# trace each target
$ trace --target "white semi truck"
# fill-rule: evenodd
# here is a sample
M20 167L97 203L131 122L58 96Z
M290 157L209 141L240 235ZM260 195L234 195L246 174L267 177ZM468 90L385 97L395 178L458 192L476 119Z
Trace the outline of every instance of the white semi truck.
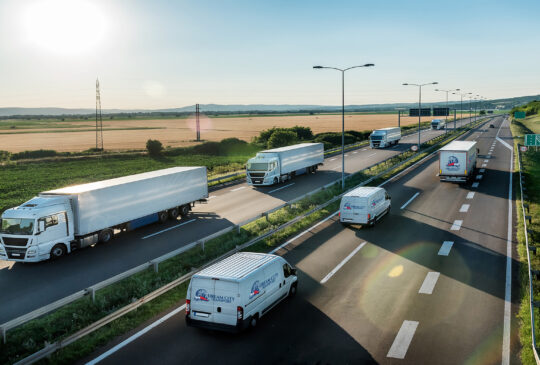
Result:
M304 173L314 173L318 168L318 166L323 164L324 158L324 145L321 143L304 143L300 144L272 149L258 152L255 157L248 160L246 167L246 177L248 185L260 186L276 184L289 179L296 175Z
M476 162L478 153L477 144L475 141L453 141L439 150L439 165L440 163L439 175L440 181L465 182L469 181L472 177L476 168Z
M175 167L166 169L47 191L42 193L20 206L4 211L1 217L0 242L0 259L24 262L36 262L60 257L77 249L92 245L98 242L108 242L114 237L115 231L131 230L157 221L161 222L189 214L192 204L208 197L208 191L206 167Z
M445 127L445 121L441 119L433 119L431 122L431 127L433 130L437 130L444 129Z
M383 148L398 143L401 138L401 131L400 127L389 127L375 130L370 134L369 139L371 148Z

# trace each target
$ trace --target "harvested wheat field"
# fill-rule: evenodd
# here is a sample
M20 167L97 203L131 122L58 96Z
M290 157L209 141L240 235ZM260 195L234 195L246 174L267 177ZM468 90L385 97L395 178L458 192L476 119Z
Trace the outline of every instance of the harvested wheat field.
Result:
M179 119L133 120L103 120L103 136L105 150L116 150L144 149L147 139L157 139L165 146L175 147L193 145L195 137L195 118ZM225 138L234 137L247 141L258 135L260 131L274 127L310 126L314 133L341 131L341 115L324 115L283 116L223 117L212 118L204 116L200 117L201 129L201 139L208 141L219 141ZM61 129L27 129L23 132L16 130L3 131L0 135L0 150L15 152L27 150L49 149L63 152L68 151L72 152L85 150L95 147L95 133L92 129L92 122L85 121L79 122L70 122L69 132ZM397 114L388 114L358 115L345 115L345 130L370 130L397 125ZM407 125L417 123L418 117L401 117L401 125ZM431 117L423 117L422 121L431 120ZM150 129L128 129L130 128L152 128Z

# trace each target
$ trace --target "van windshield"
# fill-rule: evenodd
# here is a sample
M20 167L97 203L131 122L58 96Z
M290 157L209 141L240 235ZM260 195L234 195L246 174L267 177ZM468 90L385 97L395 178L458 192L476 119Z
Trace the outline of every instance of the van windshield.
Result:
M26 235L32 235L33 233L34 219L6 218L1 220L1 228L0 232L5 234Z

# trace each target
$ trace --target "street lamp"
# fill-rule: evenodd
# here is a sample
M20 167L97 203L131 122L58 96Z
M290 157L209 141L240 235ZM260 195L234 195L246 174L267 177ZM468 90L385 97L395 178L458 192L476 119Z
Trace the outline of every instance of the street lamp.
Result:
M451 93L455 95L460 95L461 98L460 107L461 110L460 111L461 116L460 117L460 127L462 127L463 119L463 96L465 96L473 93Z
M420 134L421 114L421 92L422 86L439 84L437 83L439 82L430 82L432 83L420 84L415 84L407 83L403 83L404 86L415 86L419 87L419 111L418 130L418 150L420 150L421 139L420 138Z
M445 118L445 134L447 130L447 117L449 112L448 105L448 93L451 92L456 91L460 91L460 89L447 90L439 89L435 89L435 91L444 92L446 93L446 104L447 114ZM454 124L454 130L455 128L455 122Z
M320 66L313 66L314 69L331 69L339 71L342 73L342 191L345 187L345 179L344 175L345 165L344 160L345 162L344 155L344 72L354 68L367 67L371 67L375 65L371 63L366 64L357 66L353 66L348 68L343 69L332 67Z

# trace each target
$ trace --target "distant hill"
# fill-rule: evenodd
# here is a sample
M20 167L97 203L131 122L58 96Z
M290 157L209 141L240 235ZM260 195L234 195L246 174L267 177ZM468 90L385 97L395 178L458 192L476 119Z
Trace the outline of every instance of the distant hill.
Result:
M203 112L244 113L252 112L257 113L282 113L289 112L293 113L304 112L336 112L341 111L341 106L307 105L289 105L285 104L279 105L251 104L241 105L200 104L200 110ZM95 113L95 109L89 108L74 109L64 108L20 108L12 107L10 108L0 108L0 117L15 116L46 116L79 115L90 115ZM490 109L510 109L517 106L523 105L531 101L540 100L540 95L539 95L490 100L482 103L483 108ZM398 108L413 108L417 107L417 103L392 103L386 104L345 105L346 112L365 112L392 111ZM177 113L182 114L193 113L195 110L195 105L173 108L152 110L136 109L103 109L102 114L131 114L140 113L147 114L163 113L170 114ZM426 103L425 107L440 106L445 106L446 102L438 102L434 103ZM460 103L450 102L448 107L460 109ZM469 102L468 99L463 101L463 108L468 109Z

